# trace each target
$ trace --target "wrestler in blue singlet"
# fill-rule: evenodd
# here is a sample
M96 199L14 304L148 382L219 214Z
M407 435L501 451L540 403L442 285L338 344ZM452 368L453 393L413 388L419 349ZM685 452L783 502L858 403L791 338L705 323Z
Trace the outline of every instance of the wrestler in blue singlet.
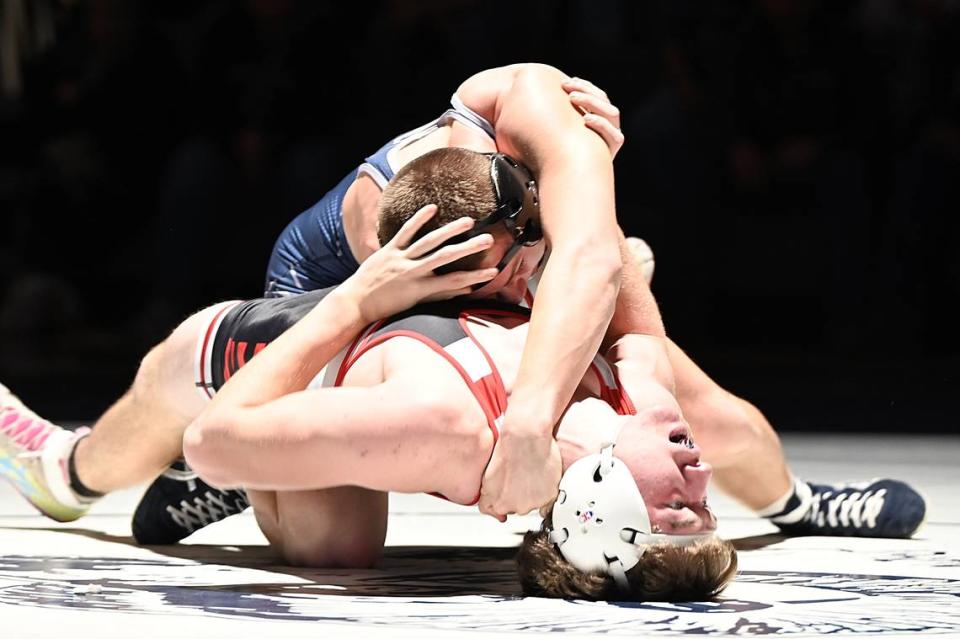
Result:
M418 128L403 134L387 143L346 176L318 202L295 218L284 230L276 241L267 269L265 295L271 297L302 293L339 284L356 271L359 265L348 245L342 219L343 199L349 187L360 174L369 175L382 190L400 167L396 163L396 152L454 120L494 138L493 126L485 119L470 109L454 94L451 100L451 107L438 118Z

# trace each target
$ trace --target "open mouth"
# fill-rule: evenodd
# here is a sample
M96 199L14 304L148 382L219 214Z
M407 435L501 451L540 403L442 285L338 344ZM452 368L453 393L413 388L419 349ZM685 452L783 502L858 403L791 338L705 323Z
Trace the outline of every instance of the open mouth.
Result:
M693 449L695 445L688 427L684 426L679 426L670 432L669 441L683 446L689 449Z

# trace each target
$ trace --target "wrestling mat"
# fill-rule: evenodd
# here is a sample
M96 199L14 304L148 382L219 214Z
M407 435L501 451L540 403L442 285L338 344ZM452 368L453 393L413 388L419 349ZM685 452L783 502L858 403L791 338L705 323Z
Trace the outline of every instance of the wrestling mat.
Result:
M512 557L523 531L539 526L537 516L514 518L504 525L469 509L424 496L392 495L387 554L378 569L361 571L296 569L274 563L249 511L203 530L179 546L138 548L130 538L129 520L141 490L112 495L98 503L89 516L72 524L57 524L38 516L7 484L0 484L0 631L3 638L50 637L294 637L481 637L563 633L570 636L620 635L649 636L705 635L842 636L960 636L960 498L960 438L932 437L785 436L784 443L795 472L805 478L824 481L857 480L886 475L913 482L928 498L928 521L914 540L879 540L814 537L789 539L719 493L712 497L722 536L735 541L740 553L740 575L717 601L673 604L602 603L523 598L514 571Z

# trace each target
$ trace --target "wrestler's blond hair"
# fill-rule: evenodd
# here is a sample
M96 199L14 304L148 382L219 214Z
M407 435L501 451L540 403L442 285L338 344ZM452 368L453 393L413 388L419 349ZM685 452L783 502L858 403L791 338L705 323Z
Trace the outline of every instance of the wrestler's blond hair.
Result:
M380 199L378 219L378 238L381 245L389 241L399 229L417 210L429 204L437 205L438 213L422 227L417 238L445 224L465 216L480 219L490 215L496 207L496 196L490 173L490 158L478 152L453 147L433 150L411 161L399 170L383 191ZM486 254L482 252L450 264L447 270L476 269Z
M688 546L660 544L647 547L636 565L626 573L630 587L628 591L621 590L612 577L604 573L583 573L563 558L556 545L549 540L549 523L552 511L545 519L541 530L526 533L517 557L517 565L523 591L526 595L535 596L597 600L640 601L700 601L714 597L726 587L736 574L738 562L736 550L729 541L713 538Z

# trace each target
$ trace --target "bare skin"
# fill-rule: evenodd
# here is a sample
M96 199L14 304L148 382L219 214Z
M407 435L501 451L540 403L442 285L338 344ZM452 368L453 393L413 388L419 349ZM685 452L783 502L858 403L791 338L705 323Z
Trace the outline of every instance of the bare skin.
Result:
M500 442L487 469L480 510L503 521L509 513L525 513L537 508L554 496L561 471L559 452L550 434L601 341L614 308L620 276L613 188L612 158L623 143L618 111L599 88L544 65L522 64L483 71L465 81L456 92L465 105L494 125L495 141L456 121L395 152L396 168L435 148L455 146L482 152L502 151L525 163L537 179L542 205L542 225L553 256L541 277L532 318L534 330L525 347L516 396L505 415ZM380 190L372 178L361 174L344 196L343 217L348 244L359 262L377 250L376 223ZM590 215L591 224L583 224L584 213Z
M554 159L557 145L565 145L565 156L598 155L602 162L592 162L605 176L592 187L608 194L598 198L597 210L612 221L612 181L609 162L623 143L618 113L604 93L586 81L568 78L554 69L540 65L520 65L483 72L465 82L457 91L467 105L497 125L497 142L455 122L398 152L400 165L429 150L445 146L459 146L485 151L508 147L553 184L540 189L547 198L558 202L547 217L563 218L571 181L561 178L572 171L583 177L579 165ZM143 456L144 463L128 469L115 462L125 437L111 438L103 427L77 448L77 465L93 489L110 490L126 482L126 477L136 475L138 481L152 477L179 450L177 432L194 407L137 395L133 390L118 401L103 418L109 423L116 423ZM488 511L503 519L506 512L527 512L554 490L559 474L559 458L549 433L556 418L545 420L519 420L522 425L512 429L508 418L499 451L514 451L514 455L536 470L551 469L549 473L531 473L519 463L492 462ZM344 209L344 222L349 244L356 257L364 260L376 249L375 220L380 190L369 177L361 177L348 189ZM147 355L135 388L162 386L168 374L160 363L177 367L179 348L171 346L190 331L186 325L173 334L166 344ZM537 261L529 256L486 286L482 295L501 293L506 299L518 299ZM588 235L545 218L544 223L558 250L576 261L580 255L596 244ZM557 336L544 340L528 361L559 357L576 360L574 368L584 368L588 349L573 341L574 350L551 347L563 336L554 331ZM599 335L610 305L606 303L593 304L588 298L585 308L597 309L597 318L580 314L571 322L557 322L564 330L579 334L577 323L587 327L586 333ZM180 425L155 441L134 437L143 425L144 415L166 412L163 421ZM612 298L603 286L593 286L604 270L611 274L612 261L598 270L579 269L587 297ZM556 384L569 387L576 373L553 377L548 384L540 384L535 377L528 374L529 398L541 397ZM556 275L546 279L561 282L576 266L555 266ZM510 104L529 104L530 94L538 94L538 109L517 109ZM554 302L540 301L534 318L548 315L540 309L558 305ZM539 135L543 128L566 131L562 136ZM540 300L561 299L557 292L542 295ZM507 480L511 477L529 477L529 482ZM578 197L587 193L580 187Z
M387 490L438 492L459 503L469 503L478 489L483 467L494 444L483 415L458 375L433 351L416 341L398 337L366 353L344 381L353 388L295 392L257 406L209 408L190 428L185 437L186 455L211 481L254 488L252 498L265 533L289 561L341 565L344 556L363 559L361 566L376 560L385 530ZM621 335L608 355L618 367L620 379L641 412L634 418L617 417L608 406L596 400L598 388L589 376L579 383L574 400L559 424L556 437L565 467L581 456L599 451L597 424L604 420L625 420L617 452L630 466L647 500L652 520L668 532L690 533L716 526L705 500L711 465L700 460L700 448L680 446L670 438L694 425L706 459L717 460L737 497L756 507L774 501L790 486L775 481L789 476L780 449L767 446L773 433L758 411L717 387L670 342L659 336ZM490 353L511 396L514 391L523 345L531 326L476 321L473 332ZM352 539L349 555L336 539L304 536L303 530L323 530L321 523L333 513L325 508L340 483L354 484L349 496L368 506L355 534L337 536ZM277 376L265 360L255 360L230 381L253 385L263 375ZM270 437L265 443L262 430L266 424L283 424L284 432L297 432L296 438ZM315 373L325 362L313 362L303 375ZM287 509L283 492L299 493ZM255 474L250 474L250 453L259 460ZM304 357L292 343L288 358ZM630 323L627 311L617 318L623 327ZM312 494L316 495L315 507L304 510ZM313 524L301 525L300 518L308 517Z
M132 390L104 416L91 438L81 443L76 456L80 475L91 488L106 491L152 478L180 453L179 439L190 420L194 395L182 401L172 380L187 366L192 366L192 341L196 328L187 322L166 343L147 356ZM716 445L705 448L720 469L718 480L754 508L765 506L784 493L789 486L789 476L775 435L757 409L721 390L668 340L668 360L676 366L676 391L684 414L697 428L701 443L713 437ZM319 565L343 556L362 564L386 529L372 523L385 521L386 499L382 490L340 487L322 491L316 509L308 507L311 497L286 490L263 498L254 491L254 500L262 528L291 562ZM357 505L369 502L369 513L358 507L357 527L362 527L348 547L332 538L325 544L300 544L284 541L301 537L280 527L281 521L295 525L298 520L281 517L282 512L310 511L315 519L297 524L303 529L322 531L329 514L344 503L339 496ZM648 288L619 296L613 326L624 333L624 326L663 337L662 323ZM484 291L488 294L500 293L509 298L522 290L539 257L526 250ZM362 177L350 198L356 198L361 214L379 199L379 192L364 191ZM499 476L504 483L510 463L501 463L499 475L489 474L497 460L496 455L512 437L502 438L488 469L488 478ZM481 509L502 519L506 512L524 512L523 508L495 508L493 499L481 503ZM452 138L460 146L480 145L480 140L457 139L456 124L445 130L447 145ZM524 378L519 367L513 387L521 389L540 375ZM540 486L552 484L552 471L535 478ZM522 404L523 391L514 393L511 408ZM769 464L754 464L753 460L776 454ZM527 432L530 441L542 440L544 432ZM515 481L527 497L536 491ZM357 240L346 221L352 249ZM347 334L358 329L349 324L339 328ZM544 289L541 285L538 305L543 308ZM561 359L578 356L567 351L559 353ZM544 332L557 328L544 319ZM559 456L560 449L551 436L550 443ZM584 347L581 341L569 340L568 344ZM136 447L133 455L127 452L132 441ZM501 121L498 131L511 128ZM534 164L537 156L531 155L526 161ZM124 456L130 463L116 464Z
M791 476L779 439L770 423L754 405L722 388L666 335L657 305L642 271L645 257L639 260L634 256L625 238L621 238L620 249L624 265L621 292L610 328L608 340L627 334L642 334L659 337L673 376L676 396L684 416L693 427L706 458L716 469L716 482L723 490L754 510L763 509L787 493L791 486ZM634 363L620 368L621 377L628 378L632 375L631 367L647 360L649 368L649 355L642 350L622 354L622 360ZM619 345L620 349L632 349L635 345L629 342Z
M386 531L387 491L440 492L457 503L470 503L476 494L494 442L483 414L459 376L436 354L416 340L397 338L369 351L350 371L344 388L299 392L326 361L360 329L364 316L350 295L329 299L245 366L208 406L192 386L195 343L217 308L208 309L187 320L144 360L132 390L98 422L92 434L77 451L78 472L86 485L104 492L151 479L184 449L193 465L213 483L247 486L262 530L281 556L294 565L367 567L378 558ZM705 458L717 461L736 481L725 483L745 502L759 494L765 504L783 494L736 479L754 477L737 466L785 469L779 450L763 452L763 428L748 411L717 421L714 411L705 411L703 423L691 417L699 402L711 397L716 385L686 389L683 380L704 375L675 374L676 355L662 338L631 335L621 337L609 352L623 384L641 411L636 418L621 418L596 399L598 388L593 378L580 379L572 407L566 411L556 434L565 467L581 456L599 451L596 424L603 420L626 419L616 453L632 466L654 521L667 532L694 532L716 526L703 501L710 470L697 451L678 445L669 438L690 419L695 425ZM474 331L496 362L509 392L513 391L529 326L477 321ZM505 249L499 241L481 236L472 248L488 247L495 262ZM338 416L321 424L298 421L316 415ZM766 454L762 465L743 453ZM374 317L392 310L383 308L367 312Z
M99 423L115 424L115 428L97 428L92 436L80 444L77 455L79 471L91 487L105 491L151 479L180 453L180 433L198 409L198 398L191 394L177 402L139 389L168 388L171 374L192 363L190 351L194 328L185 322L165 344L148 354L131 391L115 404ZM671 359L677 371L679 394L685 415L695 424L706 424L713 427L697 426L703 438L715 432L717 445L706 447L718 469L718 482L754 508L766 506L789 488L789 476L784 463L757 465L741 460L783 458L778 439L762 415L753 406L723 391L670 342ZM377 245L368 220L375 212L380 192L371 179L361 177L348 193L345 221L351 246L356 255L364 257ZM596 88L577 80L564 84L573 102L603 116L584 123L604 139L614 154L623 140L613 123L618 121L614 107L596 95ZM451 124L401 152L401 163L439 146L460 146L482 150L493 150L490 139L458 124ZM483 294L498 294L506 299L518 300L539 257L527 255L489 284ZM489 76L513 74L505 70L492 70L483 81L468 81L459 91L472 107L495 121L499 89L487 90L491 86L504 86L504 80L489 82ZM633 304L634 315L645 318L634 329L657 335L664 334L656 307L647 289L638 296L621 295L621 303ZM486 511L499 517L512 510L522 512L526 507L495 508L496 498L487 502ZM148 423L170 424L168 428L148 430ZM740 442L735 450L727 444L733 441ZM499 130L510 130L502 121ZM737 438L726 436L735 431ZM499 476L504 477L502 464Z
M387 492L437 492L458 504L471 504L480 490L483 471L494 449L494 439L483 412L459 374L441 356L417 340L399 336L367 351L344 377L344 387L298 391L326 362L300 350L298 381L276 398L257 405L236 406L229 400L212 403L184 433L184 451L189 463L210 481L223 486L246 486L264 534L289 562L316 565L346 565L347 560L368 566L380 553L386 528ZM558 426L557 439L565 467L580 457L599 451L598 421L625 420L616 453L629 464L647 501L653 521L667 531L696 532L715 527L715 521L704 505L711 469L700 461L700 452L669 440L680 432L689 432L673 394L656 375L640 376L635 370L629 392L640 413L635 417L622 418L598 400L599 386L591 374L580 381L573 403ZM471 322L471 331L495 363L510 397L513 393L530 324L479 317ZM230 380L235 397L266 375L283 379L286 364L266 358L275 341ZM328 316L317 308L292 329L308 336L320 328ZM286 361L294 357L295 342L280 345ZM349 503L351 514L347 521L335 505ZM665 360L666 355L656 339L651 346ZM665 361L655 367L662 372L670 367Z
M198 331L204 331L219 308L217 304L187 319L162 343L150 351L142 361L132 387L95 423L91 434L77 445L75 460L78 475L88 488L105 493L139 484L154 478L182 454L182 432L208 403L192 386L195 349ZM446 298L467 293L473 284L486 281L496 274L495 269L481 269L435 277L431 271L435 266L493 246L493 237L483 234L461 244L445 248L424 259L412 247L403 249L388 245L379 254L379 259L365 266L363 276L355 276L348 291L353 307L364 310L358 319L352 310L330 326L339 327L328 335L330 347L336 353L336 345L346 343L372 317L383 317L421 300ZM416 244L419 252L438 238L448 238L471 227L474 220L462 219L447 225L422 239L430 242ZM405 228L417 228L435 212L435 207L426 207L414 216ZM392 282L391 295L369 296L368 291Z

